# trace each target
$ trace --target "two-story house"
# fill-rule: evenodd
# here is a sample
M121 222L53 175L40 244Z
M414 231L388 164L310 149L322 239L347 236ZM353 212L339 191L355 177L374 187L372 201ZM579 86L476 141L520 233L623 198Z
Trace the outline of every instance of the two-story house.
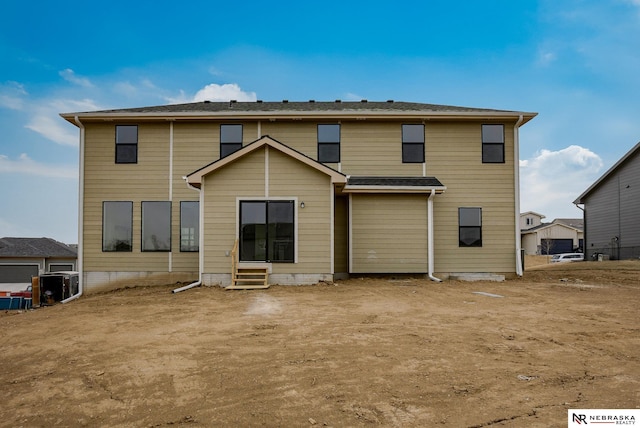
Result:
M640 209L640 142L633 147L608 170L578 197L573 203L577 205L583 205L584 218L585 260L597 260L601 254L613 260L636 259L640 257L640 221L638 221L638 213Z
M532 113L402 102L337 102L212 102L63 114L63 118L80 128L80 208L79 263L85 292L129 285L164 284L197 279L206 285L229 285L236 242L238 262L268 267L270 284L307 284L360 274L421 274L437 280L456 273L521 274L518 151L519 128L537 114Z

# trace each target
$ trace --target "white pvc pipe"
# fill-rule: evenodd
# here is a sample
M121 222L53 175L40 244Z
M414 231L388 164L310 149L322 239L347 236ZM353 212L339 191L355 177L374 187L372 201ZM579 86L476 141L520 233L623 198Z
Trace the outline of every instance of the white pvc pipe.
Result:
M176 293L190 289L195 287L201 285L202 281L200 280L185 286L172 290L172 293Z
M80 297L83 293L83 216L84 194L84 156L85 134L85 128L77 116L75 116L74 120L80 130L79 153L79 178L78 221L78 241L77 260L78 282L78 293L68 298L61 301L61 303L67 303Z
M438 282L442 282L442 279L437 278L433 275L434 267L434 242L433 211L433 198L436 190L432 189L427 201L428 203L428 210L427 214L428 218L428 277L433 281Z

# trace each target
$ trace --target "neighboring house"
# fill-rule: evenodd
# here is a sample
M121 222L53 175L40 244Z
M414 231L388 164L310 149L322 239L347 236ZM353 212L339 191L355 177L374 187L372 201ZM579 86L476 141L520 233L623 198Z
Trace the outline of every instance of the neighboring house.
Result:
M520 230L530 229L534 227L542 224L542 220L545 216L536 212L528 211L520 214Z
M85 292L127 285L163 284L200 279L205 285L230 284L234 243L238 241L240 264L267 267L271 284L309 284L357 274L416 274L438 279L456 273L522 274L520 259L518 139L519 128L537 114L531 113L400 102L337 102L209 102L65 114L61 116L80 128L80 221L79 260Z
M63 271L74 271L77 267L77 249L50 238L21 238L5 237L0 239L0 290L9 286L9 284L31 285L31 278L48 272Z
M583 205L585 233L585 259L595 259L599 253L607 255L612 259L627 259L640 257L640 218L638 214L640 210L640 143L638 143L573 202L577 205Z
M527 255L542 255L557 254L575 252L582 252L584 235L582 223L582 219L556 219L549 223L540 223L528 228L522 228L521 233L522 239L521 246ZM521 226L523 223L522 219L531 215L531 213L523 213L521 216ZM544 216L537 214L539 219L544 218Z

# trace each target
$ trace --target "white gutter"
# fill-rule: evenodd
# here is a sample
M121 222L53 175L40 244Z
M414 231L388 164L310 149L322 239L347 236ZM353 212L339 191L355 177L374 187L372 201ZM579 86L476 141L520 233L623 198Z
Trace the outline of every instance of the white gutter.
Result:
M84 272L83 271L83 221L84 189L84 156L85 134L85 128L77 116L75 116L74 121L80 130L79 153L79 183L78 216L78 239L77 262L76 270L79 272L78 279L78 293L68 298L61 301L61 303L67 303L80 297L83 293Z
M519 128L523 121L524 120L523 115L520 115L518 120L514 126L514 176L515 198L515 233L516 255L515 253L516 261L516 274L521 277L523 274L523 269L521 255L521 236L519 224L520 224L520 191L519 168Z
M200 202L199 213L199 277L198 281L192 283L182 287L177 288L171 291L173 294L193 288L201 285L202 283L203 261L204 263L203 249L203 245L204 241L203 236L203 205L201 189L195 187L190 184L186 181L188 177L184 176L183 178L187 184L188 188L198 191L200 195L199 202Z
M438 282L442 282L442 279L437 278L433 275L434 267L434 238L433 215L433 198L435 194L435 189L431 189L431 192L427 200L428 204L428 210L427 215L428 219L428 277L433 281Z

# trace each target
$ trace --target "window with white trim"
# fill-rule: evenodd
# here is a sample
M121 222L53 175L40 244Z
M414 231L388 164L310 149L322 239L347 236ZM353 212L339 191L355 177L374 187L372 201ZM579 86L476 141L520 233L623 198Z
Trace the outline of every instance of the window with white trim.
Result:
M240 201L240 222L239 241L240 261L284 262L293 263L294 259L295 229L294 224L295 208L294 201L269 201Z

